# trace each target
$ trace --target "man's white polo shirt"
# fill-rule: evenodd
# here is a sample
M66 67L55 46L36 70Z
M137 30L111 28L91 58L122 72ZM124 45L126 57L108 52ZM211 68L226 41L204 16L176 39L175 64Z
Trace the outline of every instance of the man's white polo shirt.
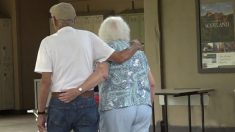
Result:
M35 69L35 72L41 73L44 72L52 72L52 83L51 92L59 92L66 89L71 88L77 87L83 83L89 76L93 71L93 62L97 61L101 62L107 60L114 51L114 49L110 48L107 44L94 34L88 31L80 30L75 29L71 27L64 27L54 34L49 36L42 40L38 53Z

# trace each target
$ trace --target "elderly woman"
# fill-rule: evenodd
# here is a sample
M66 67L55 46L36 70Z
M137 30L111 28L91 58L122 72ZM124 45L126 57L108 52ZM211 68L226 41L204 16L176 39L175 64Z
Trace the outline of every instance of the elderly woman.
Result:
M143 51L137 51L133 57L124 63L120 64L113 62L106 62L109 67L108 77L104 82L99 85L100 97L99 110L100 108L100 131L103 132L148 132L151 121L151 100L153 101L154 80L152 75L148 64L147 59ZM129 27L125 21L120 17L109 17L104 20L100 27L99 34L100 38L104 40L111 47L118 51L120 51L129 47L130 47L130 31Z

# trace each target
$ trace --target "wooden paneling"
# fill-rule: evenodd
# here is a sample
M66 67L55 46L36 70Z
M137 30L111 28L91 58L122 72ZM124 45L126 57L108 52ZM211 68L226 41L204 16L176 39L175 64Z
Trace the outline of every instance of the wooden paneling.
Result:
M96 34L97 34L100 26L104 18L104 16L102 15L90 15L88 16L77 16L75 19L75 28L83 30L87 30L92 32ZM50 32L51 34L55 32L54 28L52 24L52 20L51 19L49 20L50 26Z
M138 39L142 42L144 43L145 42L144 35L144 14L142 13L132 13L130 14L121 14L121 15L123 18L128 24L130 28L131 32L130 35L131 33L131 39Z
M0 19L0 110L11 109L15 108L14 107L14 89L13 68L13 64L12 49L11 24L11 20L9 19Z

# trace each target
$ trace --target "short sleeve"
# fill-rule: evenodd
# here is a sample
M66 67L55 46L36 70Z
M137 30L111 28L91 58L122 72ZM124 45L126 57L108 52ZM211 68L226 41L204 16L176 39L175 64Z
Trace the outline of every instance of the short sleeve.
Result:
M35 69L34 71L38 73L47 72L52 72L52 62L50 57L46 49L45 44L46 44L44 39L41 43L41 45L40 45L38 53L36 62Z
M91 38L93 49L93 56L95 61L102 62L107 60L112 54L115 50L112 48L107 45L109 44L107 44L101 39L96 35L92 33L91 34L90 36Z

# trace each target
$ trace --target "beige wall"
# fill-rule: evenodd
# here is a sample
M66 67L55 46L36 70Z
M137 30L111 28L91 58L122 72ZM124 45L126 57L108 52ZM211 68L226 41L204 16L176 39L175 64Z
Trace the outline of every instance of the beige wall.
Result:
M166 88L174 88L178 87L189 88L193 88L197 87L202 88L214 88L217 90L209 95L210 99L209 105L205 109L205 115L206 125L211 126L223 127L224 126L235 126L235 95L233 91L235 84L234 77L235 79L235 73L206 73L202 74L198 73L197 54L197 42L196 21L195 0L161 0L161 12L162 34L163 58L163 75L162 82ZM171 125L184 125L184 126L188 124L187 117L187 107L183 106L170 106L169 109L169 121ZM152 10L151 15L146 12L146 21L154 21L152 17L158 16L155 14L157 6L151 3L156 3L157 0L149 0L145 2L145 8L147 7ZM192 109L192 125L200 125L201 115L200 111L200 107L194 106ZM159 63L154 61L158 58L150 58L150 63L153 63L155 69ZM156 35L152 35L152 36L146 39L146 41L154 40L158 39ZM149 27L146 24L146 31L152 31L153 27ZM160 111L160 108L157 108L156 111ZM159 121L159 116L155 118ZM152 49L146 49L147 52ZM154 22L151 26L155 26ZM159 50L157 48L156 52ZM152 56L152 54L148 56Z
M128 9L132 9L132 6L131 1L133 0L95 0L83 1L79 1L73 0L77 2L71 2L75 7L78 13L79 12L86 12L87 10L87 6L89 6L91 12L92 11L101 11L114 10L116 14L124 10ZM143 8L143 1L145 0L135 0L135 7L136 9ZM62 1L68 1L66 0L59 0Z
M145 28L145 52L147 56L151 69L151 71L154 76L156 84L156 88L159 89L161 89L162 85L161 80L161 66L160 68L161 63L160 58L161 58L160 43L160 39L159 22L158 24L159 19L158 14L158 9L155 7L158 7L158 3L157 0L147 0L149 1L144 1L144 9ZM154 105L155 109L155 116L156 122L163 119L162 118L161 113L162 113L161 108L161 106L159 105L157 96L155 96L155 101Z

